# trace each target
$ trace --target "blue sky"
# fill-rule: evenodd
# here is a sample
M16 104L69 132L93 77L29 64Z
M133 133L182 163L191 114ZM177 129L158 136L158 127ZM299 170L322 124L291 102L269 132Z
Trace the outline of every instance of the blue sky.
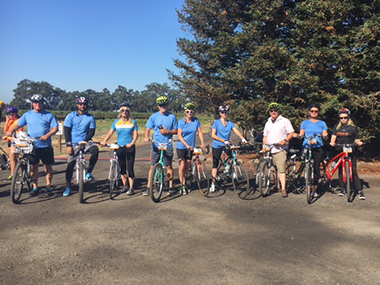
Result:
M88 89L99 91L106 88L113 92L119 84L129 89L143 91L146 85L154 82L170 84L166 69L177 71L172 60L180 57L175 40L188 35L182 31L175 9L181 10L184 0L0 0L0 99L8 103L13 99L13 90L21 80L45 81L56 87L69 91L82 91Z

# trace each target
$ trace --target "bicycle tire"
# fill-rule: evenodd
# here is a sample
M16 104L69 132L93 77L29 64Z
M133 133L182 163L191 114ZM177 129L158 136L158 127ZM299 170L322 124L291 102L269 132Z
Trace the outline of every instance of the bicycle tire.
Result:
M354 192L352 188L351 182L350 167L348 159L347 161L346 159L345 163L346 187L346 189L347 201L350 202L353 200Z
M8 159L5 154L1 154L0 157L0 166L2 170L4 170L8 168Z
M19 204L23 189L27 174L26 165L24 162L20 162L16 165L15 169L11 184L11 194L12 202L15 204Z
M248 172L244 164L238 161L236 161L233 165L232 181L233 183L234 190L237 195L239 199L245 199L248 195L250 193L249 180Z
M312 180L311 176L312 172L312 168L310 164L311 163L308 163L305 168L305 183L307 203L310 204L311 204L312 200Z
M79 189L79 202L82 203L84 202L84 183L85 175L84 173L85 169L83 163L84 162L78 162L79 172L79 179L78 183Z
M268 165L269 163L268 161L264 161L261 165L259 171L259 190L261 194L262 197L264 197L268 195L269 194L270 182L270 176L271 170Z
M205 163L202 161L195 161L194 160L192 170L193 168L193 175L194 175L197 186L203 196L207 197L209 195L210 187L210 183L209 178L207 173L207 169Z
M116 191L117 187L118 180L117 169L117 163L114 159L111 163L110 168L109 178L110 182L110 199L113 199L113 196Z
M160 200L164 187L164 176L165 178L163 166L160 164L156 164L153 169L151 177L150 185L150 192L151 198L153 202L158 203Z

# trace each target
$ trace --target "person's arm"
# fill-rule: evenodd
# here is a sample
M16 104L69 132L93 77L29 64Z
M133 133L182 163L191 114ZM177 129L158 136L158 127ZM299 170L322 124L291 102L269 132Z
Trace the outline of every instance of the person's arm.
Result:
M150 137L150 129L148 128L146 128L145 133L144 141L147 142L151 141L150 140L149 135Z
M114 132L113 128L112 130L111 128L110 130L106 135L102 142L100 144L103 146L105 146L107 142L112 136Z
M164 127L163 126L161 130L160 128L160 133L163 135L174 135L178 134L178 130L177 129L169 130L168 130Z
M20 127L17 123L15 124L6 132L7 136L10 136L8 137L12 136L13 133L17 131Z
M336 143L336 140L337 136L336 135L332 135L331 138L330 145L334 147Z
M182 129L178 129L178 138L184 145L187 149L190 149L191 148L187 143L183 137L183 131Z
M136 142L138 138L138 131L133 131L133 139L131 143L126 146L129 147L133 147L131 146L135 145Z
M202 131L200 127L198 129L198 133L201 143L201 148L204 149L206 148L204 140L204 136Z
M94 129L90 128L88 133L85 139L83 140L87 142L91 140L93 137L95 133L95 127Z
M58 126L57 126L53 128L49 131L49 132L41 137L40 140L46 140L53 135L58 131Z
M290 141L293 137L294 131L292 132L290 132L285 139L279 142L279 145L283 146Z
M324 140L328 140L328 131L326 130L325 129L322 133L322 137Z
M241 140L243 143L247 143L247 142L239 130L235 127L234 129L233 127L233 130L237 136L239 136Z
M265 147L264 147L267 143L267 136L263 136L263 140L262 151L265 152Z
M221 138L217 136L217 131L216 129L212 129L212 138L223 143L226 143L224 142L226 141Z

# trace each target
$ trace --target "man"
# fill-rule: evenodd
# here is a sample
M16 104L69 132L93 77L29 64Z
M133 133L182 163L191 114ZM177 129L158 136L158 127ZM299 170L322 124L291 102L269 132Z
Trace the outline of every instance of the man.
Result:
M98 159L99 151L98 147L91 141L95 133L96 125L95 118L87 112L88 104L88 99L84 97L79 97L76 102L77 111L71 113L66 116L64 123L64 133L66 142L68 158L68 163L66 171L66 188L62 196L71 196L71 182L77 156L79 155L78 143L83 141L87 142L84 151L86 153L91 153L89 165L87 169L86 180L90 181L95 179L91 174Z
M279 144L271 149L271 152L273 156L273 161L277 168L277 174L276 187L280 193L280 184L281 188L282 197L285 198L288 196L286 190L286 177L285 173L287 152L288 147L288 143L293 137L294 130L289 120L280 115L279 110L281 106L277 103L270 103L268 106L268 110L270 114L270 117L265 125L263 136L263 151L265 151L264 144Z
M32 168L33 189L30 193L30 196L35 196L39 194L38 189L38 183L39 173L38 169L40 159L43 163L45 168L46 178L46 187L45 196L51 196L52 194L51 184L53 176L52 164L54 163L54 151L52 145L51 136L55 134L58 130L58 124L53 114L44 110L44 99L40 94L36 94L31 97L31 100L33 109L25 113L19 120L7 133L9 137L20 128L28 125L28 135L33 138L36 137L40 137L40 140L36 141L34 153L29 155Z
M148 177L148 189L143 192L143 195L147 196L150 195L150 183L152 172L154 166L159 160L160 156L160 152L158 149L158 143L167 143L171 139L173 135L177 134L178 124L177 120L174 114L170 113L168 110L168 96L159 96L156 101L159 111L151 115L146 125L146 128L144 141L149 142L150 131L154 128L153 138L156 142L152 144L152 155L151 164ZM173 194L176 192L173 188L173 170L172 166L173 152L173 143L169 144L164 156L164 162L167 167L167 170L169 182L169 194Z

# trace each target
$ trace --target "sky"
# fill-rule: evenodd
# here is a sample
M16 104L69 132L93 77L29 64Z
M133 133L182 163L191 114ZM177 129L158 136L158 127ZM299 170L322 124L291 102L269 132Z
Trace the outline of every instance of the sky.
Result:
M172 60L180 57L176 44L176 39L188 36L178 21L176 9L181 10L185 0L0 0L0 100L9 103L13 98L13 91L21 80L28 79L36 82L45 81L55 87L68 91L83 91L89 89L100 91L106 88L112 92L120 85L136 91L143 91L146 85L154 82L171 84L166 69L178 72Z

